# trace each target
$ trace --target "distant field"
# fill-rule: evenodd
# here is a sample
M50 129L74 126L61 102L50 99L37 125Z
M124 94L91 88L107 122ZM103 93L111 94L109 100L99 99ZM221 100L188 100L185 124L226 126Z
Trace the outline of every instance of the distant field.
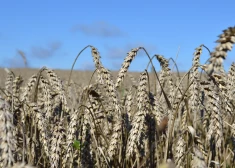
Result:
M86 86L88 84L91 77L93 73L93 71L82 71L74 70L72 73L72 80L78 84ZM16 76L17 75L21 75L25 81L26 80L29 79L33 74L37 74L39 70L39 69L21 68L11 68L10 70L14 72ZM70 71L71 70L65 70L53 69L58 76L64 81L67 81L69 77ZM5 68L0 68L0 86L3 87L5 83L5 79L7 75L4 69ZM128 72L128 74L129 74L135 78L137 80L138 80L140 72ZM111 75L112 73L114 80L116 77L118 72L116 71L111 71Z

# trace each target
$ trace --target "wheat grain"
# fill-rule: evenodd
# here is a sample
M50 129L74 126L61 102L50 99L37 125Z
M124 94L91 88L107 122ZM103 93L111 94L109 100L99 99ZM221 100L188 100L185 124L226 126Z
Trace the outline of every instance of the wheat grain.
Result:
M62 167L61 163L63 152L63 147L65 144L65 131L63 127L63 120L58 120L60 121L56 121L55 127L53 132L53 136L51 140L50 158L50 164L52 168Z
M202 153L200 152L201 151L196 148L198 147L194 147L193 150L193 156L192 154L193 160L192 158L191 164L192 168L200 168L198 167L203 168L207 168L207 166L204 160Z
M224 33L220 35L218 40L215 42L219 43L216 47L214 52L211 53L211 57L209 61L210 63L207 65L206 70L209 75L211 75L214 71L217 72L224 72L224 69L221 67L224 59L226 59L227 55L227 52L232 50L232 47L235 42L235 27L229 27L222 32Z
M143 133L144 129L145 115L146 117L147 111L148 98L147 91L147 72L143 72L140 77L137 95L137 102L138 110L135 115L133 119L132 125L132 129L131 129L128 141L127 146L126 154L128 158L132 157L132 155L136 154L138 155L139 153L138 148L139 144L141 147L140 141L141 133Z
M124 78L129 67L131 63L137 54L137 53L140 48L139 46L139 48L135 48L133 49L129 52L127 54L126 58L125 58L121 68L118 74L115 86L116 88L119 87Z
M14 136L13 135L14 128L13 121L13 115L10 111L10 103L0 97L0 151L1 153L0 157L1 161L0 163L1 167L5 167L10 166L14 163L14 155L16 147L16 141Z
M192 83L192 85L190 87L190 97L189 102L190 112L193 113L194 129L195 128L198 126L196 124L197 118L199 111L200 100L199 99L199 74L198 70L200 62L200 57L202 53L202 44L200 47L196 48L196 50L194 54L193 63L192 67L193 67L191 72L190 75L190 83Z

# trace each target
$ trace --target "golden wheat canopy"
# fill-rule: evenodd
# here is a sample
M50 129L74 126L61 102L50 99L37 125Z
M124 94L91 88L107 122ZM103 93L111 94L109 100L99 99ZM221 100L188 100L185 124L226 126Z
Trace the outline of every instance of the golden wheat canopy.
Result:
M148 56L147 52L142 46L130 50L127 55L115 79L113 73L103 66L98 49L92 46L88 46L83 49L90 49L96 69L86 85L79 77L75 79L71 72L68 78L62 80L56 72L46 67L41 68L37 73L26 79L10 69L6 69L6 79L0 93L0 167L5 168L28 168L32 167L45 168L49 167L54 168L90 167L107 168L114 167L127 168L131 167L188 168L196 168L217 167L230 168L235 167L235 121L234 97L235 87L235 63L232 63L228 73L223 70L223 62L227 57L227 52L232 50L232 46L235 42L235 27L229 27L220 35L215 48L211 53L208 64L199 63L202 52L207 52L205 45L200 45L193 52L192 66L188 72L182 75L174 73L169 65L171 60L166 58L162 55L155 55L151 58L159 61L159 65L153 65L151 73L145 70L135 78L127 71L130 65L140 50L144 50ZM155 66L160 66L161 70L157 74ZM19 52L23 57L25 53ZM79 85L76 80L80 81Z

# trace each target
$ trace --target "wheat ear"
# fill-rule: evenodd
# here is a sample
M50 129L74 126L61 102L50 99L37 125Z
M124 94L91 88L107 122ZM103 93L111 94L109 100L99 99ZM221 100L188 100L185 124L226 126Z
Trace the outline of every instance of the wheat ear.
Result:
M215 42L219 43L216 47L214 52L211 53L211 57L210 58L209 63L206 67L206 70L209 75L211 75L214 71L219 72L224 72L223 68L222 67L223 60L226 59L227 55L227 52L232 50L233 45L235 42L235 27L229 27L229 28L224 30L223 32L224 33L220 35L218 40Z

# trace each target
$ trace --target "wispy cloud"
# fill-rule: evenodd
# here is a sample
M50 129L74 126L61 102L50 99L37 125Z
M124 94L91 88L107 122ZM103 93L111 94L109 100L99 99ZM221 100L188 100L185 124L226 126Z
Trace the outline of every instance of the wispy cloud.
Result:
M24 60L19 56L17 55L13 57L5 57L2 61L4 62L0 64L4 67L13 68L24 68L25 66Z
M127 36L127 33L123 31L118 27L114 25L112 25L106 22L95 22L91 24L79 24L72 27L71 31L74 32L80 32L88 36L92 36L107 37L120 37Z
M48 45L44 47L38 46L33 46L31 49L31 55L38 58L46 58L50 57L54 55L56 51L60 49L62 44L60 42L56 41L56 42L49 43Z
M155 46L151 44L135 43L129 43L122 47L121 46L119 47L114 47L106 46L107 54L106 56L109 58L116 59L122 59L126 57L127 55L127 53L131 51L131 49L139 47L143 47L150 53L155 52L156 50L156 46ZM146 53L142 50L141 49L138 53L139 56L144 56L145 54Z
M108 47L107 50L107 57L114 59L124 58L128 51L126 48L112 47Z
M0 61L0 65L3 65L4 67L13 68L22 68L29 67L29 64L27 60L25 52L21 50L17 49L16 52L15 56L11 57L4 57L2 61L1 63Z
M119 70L122 64L122 61L113 61L112 64L112 69L110 70Z
M93 70L91 71L95 70L95 66L93 62L84 62L81 66L83 71L84 70Z

